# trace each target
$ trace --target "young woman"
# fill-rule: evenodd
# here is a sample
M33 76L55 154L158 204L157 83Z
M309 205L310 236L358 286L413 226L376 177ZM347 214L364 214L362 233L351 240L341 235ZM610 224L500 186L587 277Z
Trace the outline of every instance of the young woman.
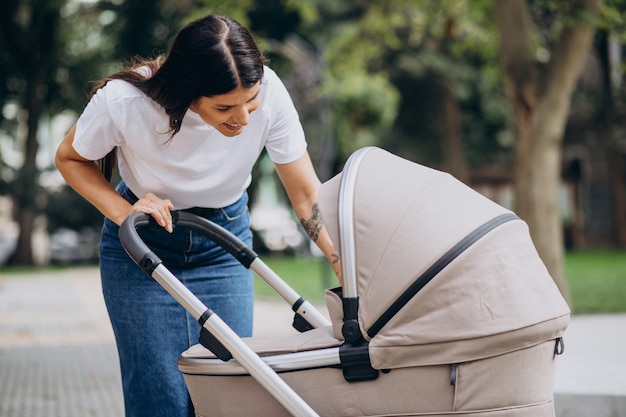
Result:
M252 332L253 287L252 273L214 243L183 227L172 228L171 210L186 210L217 222L251 246L251 235L246 193L252 168L262 150L266 149L287 192L294 210L309 234L332 264L339 277L339 257L321 222L316 202L319 183L306 149L305 137L296 111L286 89L274 72L268 68L249 31L233 20L223 16L207 16L189 24L178 33L167 55L152 61L145 61L110 76L97 87L83 113L57 149L56 165L68 183L105 215L100 248L100 266L104 296L118 346L127 416L172 417L193 415L186 388L177 366L177 356L198 340L199 326L153 279L139 269L126 254L118 240L118 227L132 212L143 212L152 216L158 224L139 229L140 236L174 274L241 336L250 336ZM111 162L114 155L122 181L114 188L109 184L110 168L104 175L97 161Z

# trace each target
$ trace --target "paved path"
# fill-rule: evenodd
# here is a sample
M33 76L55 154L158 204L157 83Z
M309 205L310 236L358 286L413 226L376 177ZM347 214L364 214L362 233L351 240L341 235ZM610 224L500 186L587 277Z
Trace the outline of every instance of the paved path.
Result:
M617 315L592 315L574 316L565 334L565 352L559 359L556 378L556 393L557 417L626 417L626 313Z
M0 275L0 417L123 417L122 397L114 338L102 296L97 268L84 268L70 268L45 274L19 274L9 277ZM292 312L285 303L257 300L254 328L256 335L296 332L291 327Z
M0 417L123 417L122 399L114 340L102 298L97 269L89 267L65 269L45 274L24 274L13 276L0 276ZM626 315L575 316L566 335L566 352L560 359L556 381L557 417L626 417ZM292 312L284 303L257 299L255 318L255 335L285 334L293 332L291 325Z

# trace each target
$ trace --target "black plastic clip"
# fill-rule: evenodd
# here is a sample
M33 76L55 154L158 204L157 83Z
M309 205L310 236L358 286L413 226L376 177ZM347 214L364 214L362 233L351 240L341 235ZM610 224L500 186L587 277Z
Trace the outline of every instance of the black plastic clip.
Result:
M228 361L233 358L231 352L209 331L203 327L200 332L199 343L204 347L208 349L220 359L223 361Z
M310 324L308 320L298 313L296 312L293 319L292 326L294 329L301 333L314 329L314 327Z
M292 323L292 327L301 333L314 329L314 326L303 316L298 312L298 308L299 310L303 303L304 305L305 299L301 297L292 305L292 310L295 313L294 318Z
M555 341L555 343L554 356L561 355L564 353L564 342L563 337L558 337Z
M354 382L378 379L379 372L372 367L369 355L369 347L367 342L363 342L362 344L356 346L345 343L339 349L340 360L343 372L344 378L347 382Z
M231 353L209 330L204 327L205 322L214 314L211 309L207 309L200 317L197 322L202 326L200 333L199 339L199 343L204 347L208 349L220 359L223 361L228 361L233 358Z

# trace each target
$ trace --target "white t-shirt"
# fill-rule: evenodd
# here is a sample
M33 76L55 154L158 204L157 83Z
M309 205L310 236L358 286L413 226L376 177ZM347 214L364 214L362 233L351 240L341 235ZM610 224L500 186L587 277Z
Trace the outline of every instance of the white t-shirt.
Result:
M306 143L304 133L296 110L286 88L274 72L266 66L260 88L260 104L257 110L250 114L249 123L240 135L228 138L203 121L195 112L188 110L183 120L180 131L170 139L169 131L169 119L162 107L129 83L119 80L110 81L93 96L77 122L73 146L82 157L97 161L117 146L119 174L131 191L139 197L150 191L162 199L169 198L176 209L195 207L219 208L234 203L251 182L251 169L265 146L273 163L292 163L306 152Z

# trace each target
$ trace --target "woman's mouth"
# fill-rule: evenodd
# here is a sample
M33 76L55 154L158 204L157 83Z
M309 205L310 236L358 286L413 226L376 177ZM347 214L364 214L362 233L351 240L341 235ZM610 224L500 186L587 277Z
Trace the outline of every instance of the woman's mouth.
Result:
M235 124L227 123L223 123L223 124L227 129L231 131L235 131L239 130L242 126L241 124Z

